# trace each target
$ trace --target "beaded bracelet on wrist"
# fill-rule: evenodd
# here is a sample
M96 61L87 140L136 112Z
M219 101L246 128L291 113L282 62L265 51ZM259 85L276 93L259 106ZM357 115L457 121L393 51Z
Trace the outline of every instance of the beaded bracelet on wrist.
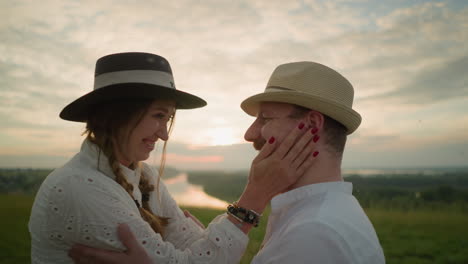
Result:
M258 227L261 215L253 210L246 209L237 205L237 203L232 203L234 204L230 204L227 208L227 213L233 217L240 222L245 223L252 224L254 227Z

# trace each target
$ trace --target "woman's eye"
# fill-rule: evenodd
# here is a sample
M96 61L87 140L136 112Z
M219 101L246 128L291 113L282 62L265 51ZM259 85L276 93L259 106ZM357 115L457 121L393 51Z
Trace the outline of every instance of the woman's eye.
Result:
M159 114L155 114L152 116L159 119L163 119L166 118L166 115L161 113L157 113Z
M154 114L153 117L159 120L163 120L167 122L171 121L173 117L172 115L170 116L166 115L168 114L160 113L156 113L158 114Z

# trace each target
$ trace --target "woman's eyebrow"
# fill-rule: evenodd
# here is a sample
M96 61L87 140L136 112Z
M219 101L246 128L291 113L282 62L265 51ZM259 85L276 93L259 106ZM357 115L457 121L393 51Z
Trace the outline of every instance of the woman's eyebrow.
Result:
M167 107L154 106L150 108L150 110L155 111L161 111L167 114L169 114L169 112L170 112ZM171 115L174 115L175 113L175 111L171 111L172 112Z
M161 107L152 107L152 110L158 110L168 113L169 112L167 108Z

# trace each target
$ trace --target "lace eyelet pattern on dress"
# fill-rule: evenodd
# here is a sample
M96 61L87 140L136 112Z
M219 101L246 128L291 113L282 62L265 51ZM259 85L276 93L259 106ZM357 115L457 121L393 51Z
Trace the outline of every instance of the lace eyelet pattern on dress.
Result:
M137 239L155 263L238 263L248 242L248 237L226 218L226 215L220 215L204 230L191 219L185 216L167 190L163 182L159 182L159 188L149 196L149 204L152 211L161 216L170 218L164 237L154 232L146 221L142 219L133 199L115 180L106 158L101 155L97 169L98 157L96 148L92 143L85 141L80 152L67 164L51 173L42 184L37 194L30 217L29 228L31 235L31 253L32 263L74 263L68 256L68 251L72 245L79 243L98 248L120 251L126 250L117 237L117 227L120 222L128 224ZM148 165L143 165L142 169L146 175L150 175L150 183L157 186L157 174ZM141 202L141 194L137 186L134 186L134 197ZM124 175L131 181L134 176Z

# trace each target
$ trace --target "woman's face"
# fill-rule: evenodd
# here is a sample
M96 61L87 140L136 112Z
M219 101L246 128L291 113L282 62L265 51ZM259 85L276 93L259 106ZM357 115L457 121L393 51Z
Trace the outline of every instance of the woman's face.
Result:
M123 143L121 146L121 153L117 150L116 152L119 162L126 166L129 166L134 163L148 159L152 150L154 149L156 141L160 139L166 141L168 138L168 125L175 113L175 102L170 100L155 100L150 106L140 121L133 130L129 129L130 133L129 137L124 138Z

